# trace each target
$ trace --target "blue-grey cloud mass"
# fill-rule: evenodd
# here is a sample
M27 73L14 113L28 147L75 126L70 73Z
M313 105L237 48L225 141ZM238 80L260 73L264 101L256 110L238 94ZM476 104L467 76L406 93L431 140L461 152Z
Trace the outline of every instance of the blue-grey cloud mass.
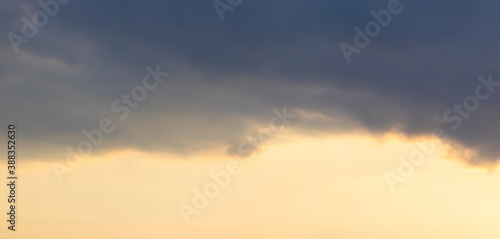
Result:
M352 54L349 64L339 46L342 42L355 46L355 27L362 29L371 21L376 21L370 12L379 12L388 8L389 1L301 1L297 0L253 1L246 0L224 14L224 21L220 20L212 1L129 1L100 1L92 0L40 1L58 3L57 10L49 7L54 13L32 38L23 37L24 18L33 21L33 15L45 9L36 1L8 0L0 2L0 85L0 110L3 122L14 121L18 123L21 135L29 145L45 155L63 154L65 145L75 146L83 137L81 131L96 128L103 117L111 118L116 125L116 131L107 135L99 151L127 147L151 151L163 151L182 154L223 146L232 149L268 123L273 116L272 109L285 107L299 115L289 127L304 134L332 134L360 129L378 133L398 131L409 136L429 135L435 127L441 127L446 131L449 141L476 151L478 155L470 162L495 162L500 159L500 129L497 125L500 120L500 87L493 82L499 82L500 18L498 1L403 1L399 3L400 13L392 15L390 20L359 54ZM143 82L147 66L156 67L171 74L156 88L123 120L110 107L113 101ZM473 101L465 101L475 110L461 113L455 105L476 94L480 84L480 94L489 96L472 107ZM27 40L19 44L15 52L11 32ZM324 117L305 117L309 114ZM487 87L483 80L491 81Z

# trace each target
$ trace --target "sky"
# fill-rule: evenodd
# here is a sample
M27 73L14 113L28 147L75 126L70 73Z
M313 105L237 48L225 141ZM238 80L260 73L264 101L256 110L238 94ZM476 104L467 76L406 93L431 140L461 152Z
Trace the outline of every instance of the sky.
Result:
M7 230L7 187L0 191L0 211L5 219L0 225L0 237L17 238L244 238L444 238L497 238L500 215L500 175L498 171L500 132L500 78L498 68L500 5L497 1L360 0L356 1L241 0L187 1L4 0L0 4L0 134L2 140L0 177L7 177L8 125L16 125L18 178L16 231Z

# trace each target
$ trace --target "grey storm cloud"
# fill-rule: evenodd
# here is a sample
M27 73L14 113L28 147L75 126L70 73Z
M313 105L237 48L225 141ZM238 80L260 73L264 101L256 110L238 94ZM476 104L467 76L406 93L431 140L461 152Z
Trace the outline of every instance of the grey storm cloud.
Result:
M30 18L34 12L42 10L36 1L18 1L8 0L1 3L0 75L1 83L0 109L3 121L18 121L20 132L32 146L53 154L64 153L64 145L75 145L82 137L81 130L95 128L104 116L116 122L117 131L108 136L99 150L123 147L179 153L187 153L214 147L226 146L232 148L266 125L272 116L272 109L287 106L290 111L316 113L325 117L314 119L299 116L290 127L306 134L329 134L361 128L380 133L397 130L410 136L428 134L436 127L445 128L450 140L477 151L479 161L496 162L500 157L499 110L500 92L495 92L455 130L451 128L454 123L444 121L443 114L455 104L462 104L466 97L473 94L479 82L476 77L492 75L493 81L500 81L498 64L500 15L496 11L500 4L496 1L401 1L404 10L390 21L360 54L354 54L349 65L338 45L342 42L353 43L355 25L363 29L367 22L374 20L369 11L386 9L388 1L282 1L244 1L220 21L211 1L83 1L73 0L61 6L57 14L28 43L19 45L20 53L14 53L7 35L10 31L21 35L22 17ZM121 122L110 109L111 102L138 85L146 72L144 67L157 65L172 74L125 120Z

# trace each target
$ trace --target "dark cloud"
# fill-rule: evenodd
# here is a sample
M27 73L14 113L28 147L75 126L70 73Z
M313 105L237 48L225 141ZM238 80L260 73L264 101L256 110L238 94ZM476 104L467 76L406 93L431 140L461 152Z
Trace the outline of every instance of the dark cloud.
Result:
M100 150L123 147L184 153L220 146L233 147L266 125L273 116L271 109L285 106L297 113L302 112L290 127L305 133L326 134L363 128L375 132L398 130L409 135L429 134L435 127L444 127L451 140L477 151L479 160L494 161L500 158L497 145L500 140L497 124L500 118L497 107L500 102L499 92L494 93L456 130L450 129L451 124L443 121L443 112L473 93L478 83L477 76L493 74L494 81L500 81L498 66L499 15L494 11L500 6L496 1L473 2L469 1L400 1L404 8L359 55L353 54L351 64L347 63L339 47L340 42L352 44L355 26L362 27L373 19L369 11L385 9L388 1L245 1L220 21L210 1L122 1L118 3L107 1L73 1L59 8L59 13L15 54L6 35L10 32L20 33L22 17L41 10L35 1L5 1L1 3L1 54L0 75L2 84L0 109L4 120L16 120L25 128L21 131L36 145L75 145L81 137L80 130L95 128L102 117L109 117L117 123L117 131L107 137ZM111 102L141 83L147 65L158 65L172 74L123 122L109 109ZM319 118L307 118L308 114L319 114Z

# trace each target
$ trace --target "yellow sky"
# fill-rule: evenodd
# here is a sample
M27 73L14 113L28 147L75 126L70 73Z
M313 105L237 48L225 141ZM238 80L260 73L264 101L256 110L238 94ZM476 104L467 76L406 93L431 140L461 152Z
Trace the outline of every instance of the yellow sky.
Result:
M242 238L282 238L303 239L330 238L361 239L468 238L496 239L500 233L500 172L469 168L458 162L444 159L444 145L437 144L436 153L425 160L405 182L396 185L396 191L392 191L384 176L387 171L398 171L399 157L411 153L416 144L428 142L429 139L410 140L394 136L379 138L366 135L343 135L327 138L308 138L288 133L270 143L250 160L232 158L217 151L184 158L131 151L124 151L88 157L59 183L49 163L33 160L20 161L18 232L8 234L13 238L65 239L110 238ZM199 214L190 216L190 224L186 223L179 209L180 203L193 207L193 189L203 190L207 184L214 182L210 174L224 169L237 159L242 172L231 177L227 187L219 188L219 192Z

